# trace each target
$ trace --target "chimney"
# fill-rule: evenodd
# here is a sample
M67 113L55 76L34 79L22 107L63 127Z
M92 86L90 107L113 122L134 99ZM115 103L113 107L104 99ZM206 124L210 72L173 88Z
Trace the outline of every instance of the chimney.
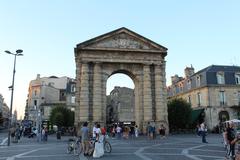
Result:
M185 77L187 77L187 78L193 75L194 73L194 69L192 65L190 66L192 67L186 67L184 71L185 73Z
M40 74L37 74L36 80L39 80L40 78Z
M180 78L177 74L173 76L171 76L171 80L172 84L173 84L179 81L180 79Z

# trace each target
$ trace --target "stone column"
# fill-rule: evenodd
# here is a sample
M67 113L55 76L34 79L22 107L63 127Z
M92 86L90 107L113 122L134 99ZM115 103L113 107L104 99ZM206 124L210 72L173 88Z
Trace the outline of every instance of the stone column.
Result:
M88 121L89 119L89 71L88 64L86 63L82 63L81 68L80 85L80 90L79 107L79 118L80 122Z
M79 112L80 107L79 109L80 99L80 82L81 68L81 64L77 58L76 59L76 95L75 93L76 98L75 113L75 122L74 122L75 124L73 125L78 126L80 121L79 117L80 111Z
M165 120L168 126L168 118L167 103L167 94L166 79L166 70L165 72L166 63L167 62L163 61L162 70L162 80L163 78L162 83L163 81L162 86L163 92L162 90L163 96L162 94L163 99L162 102L163 108L162 106L163 110L163 116L164 122Z
M156 93L156 106L157 124L159 127L162 123L166 128L166 133L167 135L169 131L168 120L167 103L167 92L166 85L165 62L162 62L164 63L160 65L156 65L155 70L155 76L156 90L155 95Z
M156 87L155 87L156 103L156 120L159 121L164 120L163 117L164 113L164 109L163 100L164 102L163 96L164 92L163 85L164 81L161 67L160 65L155 65L155 81Z
M147 122L152 120L152 101L151 88L151 84L150 69L150 65L144 65L143 70L144 74L143 83L143 101L144 109L143 107L144 117L144 121Z
M110 75L105 71L102 71L102 111L101 111L103 123L106 124L106 109L107 103L106 99L107 101L106 94L106 89L107 81Z
M99 63L95 63L94 67L93 84L93 121L96 122L101 122L102 120L102 108L103 110L102 105L102 77L101 75L102 71L101 64Z

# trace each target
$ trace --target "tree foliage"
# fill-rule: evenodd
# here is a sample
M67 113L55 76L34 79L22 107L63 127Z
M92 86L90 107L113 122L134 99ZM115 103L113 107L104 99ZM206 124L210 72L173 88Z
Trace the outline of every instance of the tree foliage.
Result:
M191 123L191 114L192 108L191 110L191 105L184 100L185 99L180 98L178 99L174 99L168 102L168 114L169 126L171 131L176 131L180 129L186 129L190 127Z
M73 126L74 124L74 112L64 106L58 106L54 108L53 109L51 112L50 117L50 121L53 125L57 125L59 127L64 127L62 126L66 127Z
M0 113L0 125L2 125L3 121L3 116L1 111Z

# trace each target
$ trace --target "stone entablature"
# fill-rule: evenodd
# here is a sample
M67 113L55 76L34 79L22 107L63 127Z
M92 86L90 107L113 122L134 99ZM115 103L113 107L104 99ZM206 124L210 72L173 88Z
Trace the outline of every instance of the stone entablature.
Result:
M131 77L135 85L135 122L143 130L148 121L156 121L158 126L163 123L168 126L166 98L167 95L166 90L165 65L165 61L164 59L167 53L167 48L166 48L131 31L125 28L121 28L104 35L89 40L77 45L75 49L76 72L77 86L77 93L76 97L77 105L75 118L76 124L80 125L85 121L89 121L91 122L96 121L106 124L106 83L108 78L115 73L123 73Z

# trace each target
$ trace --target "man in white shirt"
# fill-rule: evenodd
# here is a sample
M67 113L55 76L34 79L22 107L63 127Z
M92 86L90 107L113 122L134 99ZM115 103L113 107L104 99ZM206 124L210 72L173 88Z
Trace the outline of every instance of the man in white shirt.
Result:
M120 139L121 139L121 132L122 128L118 125L116 129L117 134L117 138Z
M203 122L200 126L201 133L202 137L202 142L205 143L209 143L206 141L206 137L207 129L205 123Z
M96 121L93 127L93 132L92 133L93 139L96 139L96 135L97 127L97 123Z

